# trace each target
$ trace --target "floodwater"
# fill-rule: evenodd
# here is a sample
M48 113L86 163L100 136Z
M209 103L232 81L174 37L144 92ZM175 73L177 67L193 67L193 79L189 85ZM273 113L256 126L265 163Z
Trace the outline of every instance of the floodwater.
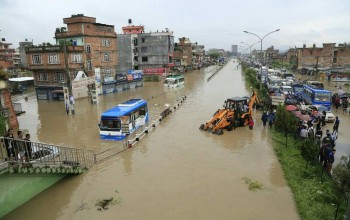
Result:
M144 83L143 87L121 93L111 94L100 97L100 104L91 105L86 99L76 100L76 115L65 115L63 102L36 101L34 96L27 103L22 102L26 114L19 117L20 129L27 129L32 135L32 140L68 146L91 149L96 152L113 147L118 143L99 140L97 123L101 112L127 99L139 97L149 99L150 110L157 113L157 107L166 103L174 104L179 97L186 95L187 99L180 107L161 122L152 132L133 147L114 156L94 166L86 173L76 176L69 176L38 195L6 216L5 219L166 219L267 219L285 219L289 220L299 219L291 192L284 179L282 171L270 143L269 129L262 127L259 113L253 116L257 122L253 131L244 126L219 136L199 130L200 124L208 121L215 111L223 105L224 100L228 97L250 95L237 64L231 61L209 81L206 80L209 75L203 70L185 73L185 87L173 90L165 90L161 83ZM95 203L99 200L112 197L116 201L114 205L109 206L108 210L98 211ZM263 190L250 191L242 178L249 178L263 184Z

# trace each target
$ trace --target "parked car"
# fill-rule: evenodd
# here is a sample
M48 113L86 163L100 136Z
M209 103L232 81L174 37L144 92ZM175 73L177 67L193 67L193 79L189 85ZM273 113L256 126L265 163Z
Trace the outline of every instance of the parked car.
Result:
M284 86L280 86L279 88L281 93L285 94L283 95L294 94L293 88L290 86L282 85Z

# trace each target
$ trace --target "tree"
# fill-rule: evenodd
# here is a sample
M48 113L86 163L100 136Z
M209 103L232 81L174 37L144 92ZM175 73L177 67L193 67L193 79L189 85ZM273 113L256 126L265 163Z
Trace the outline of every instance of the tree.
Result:
M333 178L336 184L336 189L338 193L338 201L335 216L336 220L337 216L341 200L344 195L345 192L349 190L350 182L350 156L346 157L342 156L339 162L333 169ZM349 209L350 207L348 207L348 215L349 213Z
M287 148L288 137L288 134L292 134L297 131L298 121L295 116L286 110L284 105L279 105L277 108L276 115L275 126L276 130L284 134L285 138L285 144Z
M300 149L302 157L306 160L306 170L308 167L309 162L314 160L316 159L319 152L319 148L315 141L313 137L309 137L309 138L300 143Z

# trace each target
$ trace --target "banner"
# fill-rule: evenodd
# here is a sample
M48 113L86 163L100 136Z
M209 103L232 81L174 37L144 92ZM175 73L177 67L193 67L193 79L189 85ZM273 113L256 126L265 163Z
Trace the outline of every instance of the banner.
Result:
M146 74L150 74L163 75L165 72L165 68L145 68L144 70L143 68L143 73Z

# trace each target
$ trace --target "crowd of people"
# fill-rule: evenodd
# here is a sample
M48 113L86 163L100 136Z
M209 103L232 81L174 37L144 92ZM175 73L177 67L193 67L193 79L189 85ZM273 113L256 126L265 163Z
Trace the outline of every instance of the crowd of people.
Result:
M23 130L18 130L17 133L17 137L14 136L14 129L10 128L9 128L4 136L3 143L4 141L4 146L6 149L7 156L6 160L11 160L23 162L29 162L32 157L32 148L30 138L30 134L28 133L24 134Z
M334 161L334 157L336 150L335 145L336 147L336 141L338 137L338 131L340 123L338 116L337 115L333 126L333 130L331 132L328 128L324 136L323 133L322 128L325 124L324 121L317 117L310 119L312 120L301 122L296 133L299 134L299 139L303 140L310 139L314 140L319 148L319 160L324 167L327 173L331 176L332 174L332 168Z

